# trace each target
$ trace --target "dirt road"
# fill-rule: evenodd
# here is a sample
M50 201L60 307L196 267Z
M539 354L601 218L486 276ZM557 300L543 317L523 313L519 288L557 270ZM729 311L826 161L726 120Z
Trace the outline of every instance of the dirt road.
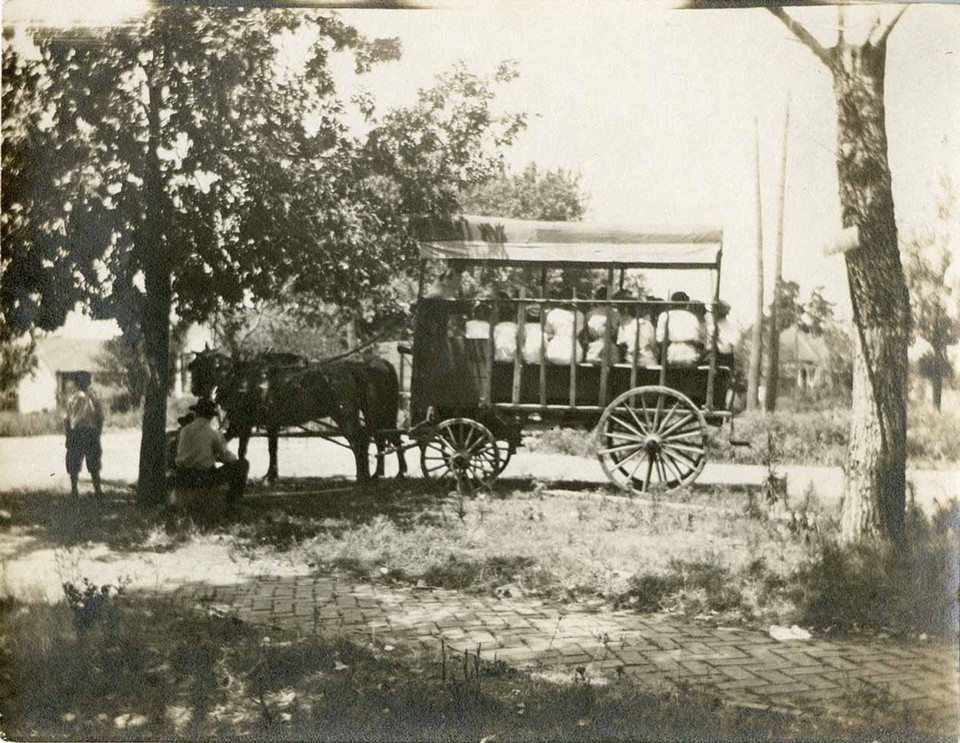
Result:
M64 469L64 440L61 435L17 438L0 438L0 490L29 489L69 490L69 481ZM279 446L280 473L285 477L353 477L355 471L352 454L344 448L319 439L283 439ZM598 463L592 459L556 454L530 453L521 449L510 463L504 475L513 478L538 478L553 482L588 483L605 484L606 479ZM787 476L789 498L801 499L812 484L821 503L828 507L839 504L843 476L839 467L782 466L782 473ZM108 432L103 438L105 480L128 484L135 482L139 457L139 431ZM917 501L926 511L934 508L936 502L944 503L960 496L960 470L910 470L907 477L913 484ZM719 463L708 463L697 484L718 484L736 486L760 484L767 474L763 466ZM251 476L259 477L266 471L268 459L265 438L252 440L248 456L251 462ZM419 475L419 451L414 449L407 452L408 467L413 476ZM387 463L387 476L396 473L396 460L392 456Z

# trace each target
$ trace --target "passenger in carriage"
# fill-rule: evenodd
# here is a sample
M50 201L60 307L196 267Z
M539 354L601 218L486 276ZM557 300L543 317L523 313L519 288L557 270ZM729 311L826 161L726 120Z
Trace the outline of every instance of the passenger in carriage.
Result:
M603 352L608 318L608 308L611 322L611 343L613 347L610 360L613 364L619 360L619 352L615 345L621 318L619 310L615 308L609 308L604 303L593 306L588 312L586 318L588 343L585 358L586 363L595 364L602 363ZM608 291L606 287L600 287L595 294L595 299L602 302L608 298Z
M522 352L524 362L528 364L539 364L544 356L543 351L547 346L549 341L549 335L541 328L540 319L540 307L536 305L527 306L524 328L524 341Z
M494 328L494 346L495 360L512 362L515 357L518 329L517 323L511 318L515 316L515 307L508 301L499 301L498 306L499 317L506 318L498 322ZM496 296L497 300L510 300L510 295L503 291L498 291Z
M474 308L471 319L466 321L464 337L468 339L488 340L490 331L489 322L490 307L484 302L480 301Z
M623 312L624 316L620 324L617 336L617 345L621 350L623 361L632 364L636 352L637 366L653 366L658 362L653 348L655 340L655 328L648 314L635 305L628 305ZM627 290L622 290L615 295L615 299L635 299Z
M450 267L440 275L427 291L424 295L424 298L431 299L442 299L453 300L460 299L462 294L462 276L464 269L460 267Z
M717 365L734 369L734 350L739 338L739 333L729 322L728 316L730 311L730 305L726 302L721 300L717 305L716 311L717 359ZM713 338L713 315L708 313L706 325L706 339L708 350Z
M661 314L656 325L656 340L658 344L663 344L668 336L667 360L668 364L687 365L694 365L698 363L703 352L705 332L702 319L694 309L680 308L673 308ZM689 296L683 291L672 294L670 302L690 302Z
M546 353L548 363L568 366L571 362L578 363L583 360L583 349L579 340L579 336L586 326L586 319L583 313L579 310L569 306L557 305L547 311L545 322L545 329L549 340ZM555 293L552 299L561 299L562 295Z

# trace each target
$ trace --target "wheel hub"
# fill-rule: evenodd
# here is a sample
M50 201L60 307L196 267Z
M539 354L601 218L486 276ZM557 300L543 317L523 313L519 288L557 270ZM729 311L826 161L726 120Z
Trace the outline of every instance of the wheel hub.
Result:
M649 434L644 441L644 448L647 454L651 456L658 454L661 450L662 447L661 442L662 441L660 436L656 434Z

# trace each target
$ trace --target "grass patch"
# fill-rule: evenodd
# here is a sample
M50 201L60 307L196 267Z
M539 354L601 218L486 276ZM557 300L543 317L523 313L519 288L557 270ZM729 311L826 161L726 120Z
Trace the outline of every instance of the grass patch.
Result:
M786 583L775 588L789 594L797 607L799 620L805 624L848 632L866 629L894 634L927 633L956 639L960 624L958 620L958 556L960 552L960 512L955 501L949 508L941 508L929 520L916 510L909 512L906 550L900 551L887 546L865 543L842 547L831 539L818 544L809 559L805 561Z
M230 616L191 613L168 601L132 597L108 590L110 608L81 633L77 631L75 604L23 604L9 599L0 603L0 677L0 695L5 731L17 740L201 740L251 738L256 740L471 741L486 739L535 741L666 740L854 739L925 740L895 712L871 725L831 723L818 716L797 717L762 710L726 708L713 697L683 684L651 692L635 685L625 673L605 685L580 670L570 675L530 674L512 670L488 657L461 663L456 653L445 662L374 642L358 643L335 637L298 638L272 629L269 635Z
M27 413L21 413L13 411L0 411L0 437L15 437L49 435L62 435L64 431L64 414L62 410L46 410ZM139 429L142 424L143 412L141 408L136 408L122 412L110 411L105 409L105 430ZM168 399L167 420L167 428L177 428L177 417L182 416L192 402L193 398Z

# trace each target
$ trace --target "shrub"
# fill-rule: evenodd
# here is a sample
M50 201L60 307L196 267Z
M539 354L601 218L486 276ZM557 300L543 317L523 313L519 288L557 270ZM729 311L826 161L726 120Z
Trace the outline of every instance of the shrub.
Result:
M911 509L907 523L907 544L903 550L867 542L843 546L829 539L817 546L813 557L796 571L784 589L798 606L799 622L823 628L830 627L845 631L864 629L881 630L899 633L933 633L954 638L958 629L958 572L957 555L960 548L960 513L955 501L949 508L940 508L929 520L917 509Z

